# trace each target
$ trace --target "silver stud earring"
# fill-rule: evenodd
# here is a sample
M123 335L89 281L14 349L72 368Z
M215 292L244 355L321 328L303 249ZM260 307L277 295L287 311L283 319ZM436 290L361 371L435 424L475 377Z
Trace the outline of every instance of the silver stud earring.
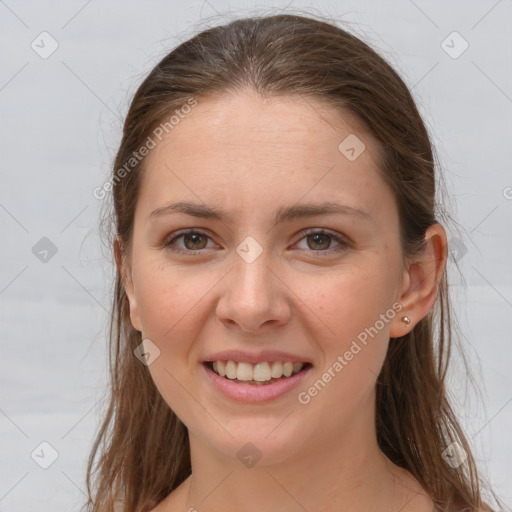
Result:
M411 319L407 316L402 316L400 320L402 320L400 321L406 325L409 325L411 323Z

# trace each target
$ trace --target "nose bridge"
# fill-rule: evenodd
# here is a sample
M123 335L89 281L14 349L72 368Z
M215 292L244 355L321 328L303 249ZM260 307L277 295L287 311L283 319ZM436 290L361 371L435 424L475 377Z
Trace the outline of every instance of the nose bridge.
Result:
M236 255L233 271L232 291L237 295L237 299L243 303L250 303L257 300L262 308L265 303L271 299L273 283L272 282L272 273L269 268L271 265L270 250L268 247L264 249L253 237L246 237L236 248L237 257Z
M219 300L217 314L220 319L226 322L238 324L243 330L254 330L269 322L280 324L289 318L289 308L286 297L279 285L280 281L276 278L272 269L271 252L269 248L264 248L253 237L247 237L237 247L234 256L234 263L225 287Z

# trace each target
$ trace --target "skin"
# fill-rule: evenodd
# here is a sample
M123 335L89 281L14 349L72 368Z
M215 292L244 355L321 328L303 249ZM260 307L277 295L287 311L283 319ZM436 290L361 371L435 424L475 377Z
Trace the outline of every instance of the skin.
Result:
M266 101L250 90L202 100L146 157L130 252L123 268L119 243L115 247L118 265L123 269L132 325L159 348L161 354L148 368L160 393L189 430L193 474L152 512L196 509L203 511L267 510L294 511L431 511L434 504L411 475L388 461L377 445L374 421L376 379L384 360L389 338L405 335L432 308L446 260L446 234L440 225L431 226L426 233L427 250L413 259L405 257L400 244L398 210L391 191L377 171L380 146L349 117L310 99L293 96ZM220 395L204 376L201 364L207 354L226 349L258 350L268 348L290 352L312 362L313 368L304 386L266 404L240 404ZM395 304L403 308L306 406L298 402L297 393L308 389L351 345L358 335ZM274 223L274 213L280 206L331 201L366 211L372 219L336 213ZM148 220L152 211L177 200L219 206L233 215L233 222L200 218L182 213L163 215L154 221ZM337 148L350 133L365 143L365 152L351 162ZM235 250L248 235L258 241L263 253L249 264ZM178 230L201 227L208 237L175 240L174 247L189 253L181 254L164 245ZM256 465L247 469L235 454L249 441L263 454ZM349 245L341 245L334 239L316 239L303 233L311 227L350 239ZM413 319L409 326L399 320L404 314Z

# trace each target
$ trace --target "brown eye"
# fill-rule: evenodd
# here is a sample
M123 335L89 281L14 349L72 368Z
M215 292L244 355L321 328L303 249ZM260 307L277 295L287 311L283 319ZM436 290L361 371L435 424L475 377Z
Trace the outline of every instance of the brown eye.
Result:
M325 250L329 248L331 244L332 238L331 236L324 233L316 233L307 236L308 244L308 248L315 250Z
M198 233L191 233L193 234L188 234L180 235L183 237L184 245L187 249L191 250L198 249L202 249L206 246L207 238L205 235Z
M327 232L321 229L309 229L299 241L297 245L299 249L305 250L314 253L319 256L327 256L342 251L347 250L351 245L350 241L348 240L342 235ZM300 244L303 244L301 248Z
M196 230L189 230L191 231L182 232L177 234L164 244L166 248L179 252L186 252L190 253L199 251L206 248L210 237L204 233Z

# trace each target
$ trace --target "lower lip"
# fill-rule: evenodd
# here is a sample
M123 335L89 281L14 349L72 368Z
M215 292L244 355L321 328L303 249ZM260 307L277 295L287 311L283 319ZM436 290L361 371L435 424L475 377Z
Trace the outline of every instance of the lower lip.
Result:
M274 383L263 385L256 385L236 383L215 373L204 364L201 364L204 370L216 389L229 398L242 402L261 402L276 399L288 393L299 385L313 367L311 365L293 376L276 381Z

